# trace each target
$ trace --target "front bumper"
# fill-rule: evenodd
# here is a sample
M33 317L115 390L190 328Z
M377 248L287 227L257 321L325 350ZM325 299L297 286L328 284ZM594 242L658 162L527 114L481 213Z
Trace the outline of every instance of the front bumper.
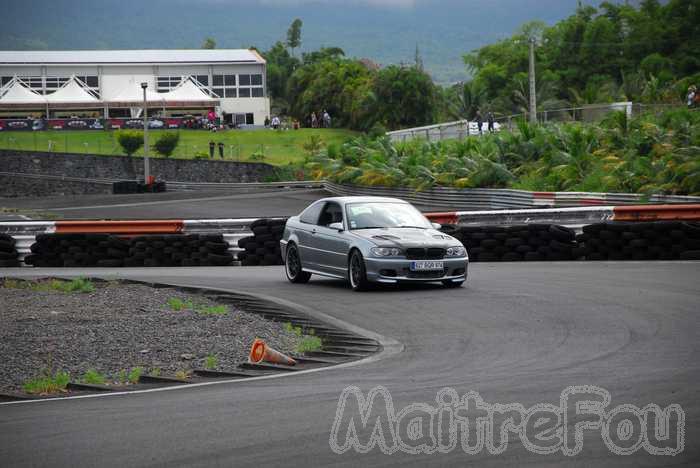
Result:
M380 258L370 257L365 259L367 279L374 282L385 283L410 282L423 282L446 281L462 282L466 280L468 272L468 257L456 258L446 258L441 260L444 264L444 270L425 272L411 272L410 267L413 260L403 259Z

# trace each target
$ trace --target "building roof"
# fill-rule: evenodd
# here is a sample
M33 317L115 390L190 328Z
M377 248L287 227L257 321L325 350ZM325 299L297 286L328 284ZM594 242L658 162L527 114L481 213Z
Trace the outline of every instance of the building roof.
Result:
M84 89L75 77L70 77L72 78L60 88L51 94L46 96L47 101L52 104L59 104L63 105L68 104L86 104L99 105L99 100Z
M46 104L46 98L25 86L18 79L14 79L0 90L0 105L13 104Z
M0 65L47 65L102 64L126 65L137 64L186 64L199 63L203 64L222 63L238 63L261 64L266 62L256 51L245 49L191 49L187 50L165 49L158 50L84 50L62 51L0 51Z

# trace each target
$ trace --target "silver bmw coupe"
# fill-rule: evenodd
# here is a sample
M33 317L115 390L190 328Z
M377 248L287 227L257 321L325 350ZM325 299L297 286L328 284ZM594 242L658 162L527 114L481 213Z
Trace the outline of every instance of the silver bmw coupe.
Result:
M423 282L441 281L446 287L460 287L467 278L468 260L466 249L458 240L439 231L440 225L432 223L410 204L399 199L375 197L337 197L318 200L305 209L300 215L288 219L280 244L287 277L292 283L306 283L313 274L348 280L354 290L364 290L372 283Z

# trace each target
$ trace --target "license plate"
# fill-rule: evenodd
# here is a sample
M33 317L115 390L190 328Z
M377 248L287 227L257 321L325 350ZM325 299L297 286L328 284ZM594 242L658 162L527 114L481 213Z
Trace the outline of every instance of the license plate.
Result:
M413 261L410 267L411 271L435 271L444 269L444 261Z

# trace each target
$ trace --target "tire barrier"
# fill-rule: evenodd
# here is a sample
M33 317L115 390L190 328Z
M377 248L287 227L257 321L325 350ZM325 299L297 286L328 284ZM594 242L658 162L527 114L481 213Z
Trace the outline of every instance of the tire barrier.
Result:
M655 222L615 222L594 224L583 227L583 233L577 236L580 253L588 260L700 260L700 223L673 221L657 221Z
M112 186L112 194L153 193L167 192L167 187L166 182L160 181L148 184L142 182L132 181L121 181L117 182L114 182Z
M575 240L575 231L563 226L548 224L523 224L508 226L443 226L442 231L460 240L466 246L471 262L518 261L556 261L575 260L581 257L581 253Z
M630 224L651 221L684 222L686 239L680 239L678 231L673 236L671 244L673 258L696 260L698 249L693 232L686 232L700 222L700 205L616 206L491 211L428 213L427 218L443 224L445 232L454 233L472 249L472 261L489 259L508 260L563 259L608 259L610 255L593 248L596 239L586 245L587 236L574 239L576 245L571 244L569 230L574 229L578 234L584 226L624 221ZM18 256L9 260L19 260L21 266L26 255L32 263L37 257L29 248L35 243L35 237L44 234L105 234L126 237L157 235L165 236L188 235L214 235L230 246L226 252L199 252L199 259L196 255L180 259L180 255L173 257L171 251L155 252L153 245L148 252L139 252L143 247L134 247L134 254L156 254L165 262L155 261L147 264L156 264L172 262L176 265L206 265L216 262L225 264L229 256L238 259L245 266L282 264L278 246L284 229L285 218L261 219L238 219L107 221L0 221L0 234L13 238ZM670 254L648 243L652 257L667 258ZM662 245L669 245L667 238L677 229L671 229L668 234L658 236ZM564 234L552 227L554 233L544 234L544 225L554 226L568 233ZM498 243L487 242L482 247L481 242L489 237ZM209 253L226 257L208 259ZM193 254L192 247L188 245L185 254ZM108 256L99 258L105 260L119 260ZM635 242L637 250L644 245L640 242ZM49 259L46 263L58 263L57 259ZM538 239L534 239L531 230L537 232ZM504 242L512 232L508 246ZM197 245L198 250L207 245Z
M16 247L16 241L13 237L6 234L0 234L0 267L20 267L19 254Z
M36 241L30 248L32 254L25 257L25 264L40 267L165 267L188 266L230 266L234 259L232 254L228 252L229 246L221 234L174 234L137 236L128 239L109 234L97 233L73 234L41 234L36 237Z
M250 226L253 236L246 237L238 241L238 246L244 250L238 253L238 258L243 266L272 265L283 265L280 249L280 241L283 235L286 219L259 219L250 224Z

